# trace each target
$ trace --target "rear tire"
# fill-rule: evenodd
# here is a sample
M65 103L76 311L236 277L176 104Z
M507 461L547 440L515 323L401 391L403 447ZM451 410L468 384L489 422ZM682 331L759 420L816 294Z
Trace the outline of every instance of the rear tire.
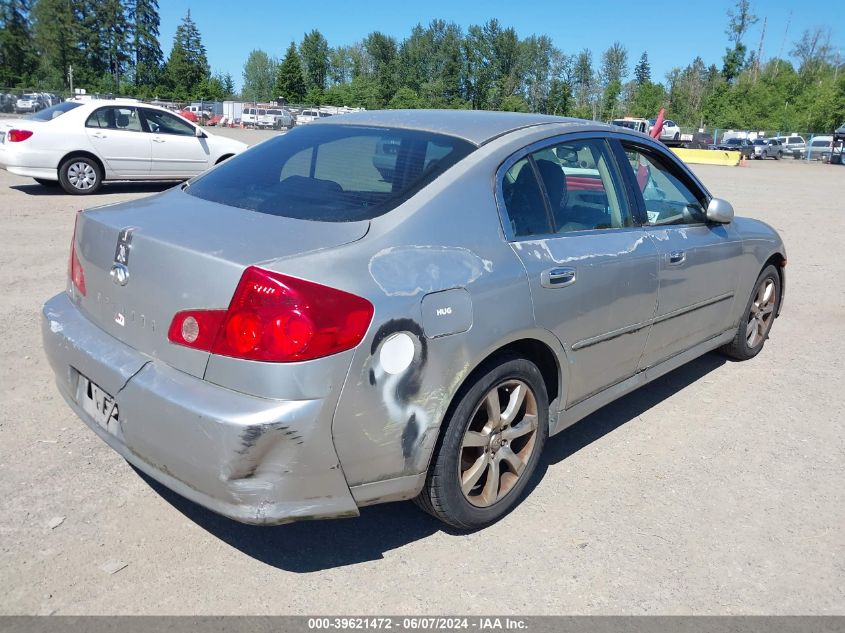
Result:
M781 295L781 286L780 277L774 265L768 265L760 274L749 299L733 340L719 349L722 353L736 360L747 360L753 358L761 351L770 332L777 313Z
M60 186L59 180L54 180L38 178L33 178L37 183L43 186L52 188Z
M529 360L508 354L492 358L479 368L477 379L460 390L447 415L423 489L415 501L422 509L454 527L463 530L475 530L494 523L512 510L522 499L525 489L535 470L548 434L548 397L540 370Z
M74 195L88 195L97 192L102 184L102 171L99 165L95 160L84 156L75 156L65 160L59 167L59 181L65 192Z

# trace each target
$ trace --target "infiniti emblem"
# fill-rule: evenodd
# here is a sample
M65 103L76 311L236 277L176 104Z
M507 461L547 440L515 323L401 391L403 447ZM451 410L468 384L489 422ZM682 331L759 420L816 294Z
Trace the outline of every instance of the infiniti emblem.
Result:
M128 264L131 247L132 236L135 229L130 227L120 230L116 247L114 259L114 263L111 269L110 274L114 283L121 286L125 286L129 280L129 273Z

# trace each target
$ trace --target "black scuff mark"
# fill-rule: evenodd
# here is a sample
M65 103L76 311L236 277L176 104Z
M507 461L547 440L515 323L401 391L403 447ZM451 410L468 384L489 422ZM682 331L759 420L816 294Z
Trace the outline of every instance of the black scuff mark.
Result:
M418 441L421 436L421 432L414 413L410 417L406 426L402 434L402 445L403 457L407 460L410 458Z
M414 335L416 352L414 359L397 384L395 391L397 399L403 402L408 402L419 393L422 381L422 373L427 361L427 344L422 327L414 320L407 318L391 319L383 324L375 334L371 347L371 355L375 355L381 343L391 335L402 332L406 332ZM375 385L375 374L371 368L371 384Z

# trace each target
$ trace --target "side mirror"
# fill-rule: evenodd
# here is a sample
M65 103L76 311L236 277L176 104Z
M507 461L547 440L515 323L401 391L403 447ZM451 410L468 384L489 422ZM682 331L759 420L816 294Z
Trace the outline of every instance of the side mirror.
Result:
M734 217L734 210L731 204L725 200L717 198L712 198L709 203L706 212L706 217L708 221L716 223L725 224L730 223Z
M205 138L206 136L205 132L198 126L196 126L195 129L195 136L198 138Z

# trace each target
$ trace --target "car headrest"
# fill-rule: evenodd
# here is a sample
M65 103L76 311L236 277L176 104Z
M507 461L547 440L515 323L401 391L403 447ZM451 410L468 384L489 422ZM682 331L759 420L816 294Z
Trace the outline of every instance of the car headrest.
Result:
M126 114L118 114L117 121L117 127L124 128L129 126L129 116Z
M560 165L546 159L537 159L536 164L547 193L551 205L553 210L558 209L564 203L567 191L565 175Z

